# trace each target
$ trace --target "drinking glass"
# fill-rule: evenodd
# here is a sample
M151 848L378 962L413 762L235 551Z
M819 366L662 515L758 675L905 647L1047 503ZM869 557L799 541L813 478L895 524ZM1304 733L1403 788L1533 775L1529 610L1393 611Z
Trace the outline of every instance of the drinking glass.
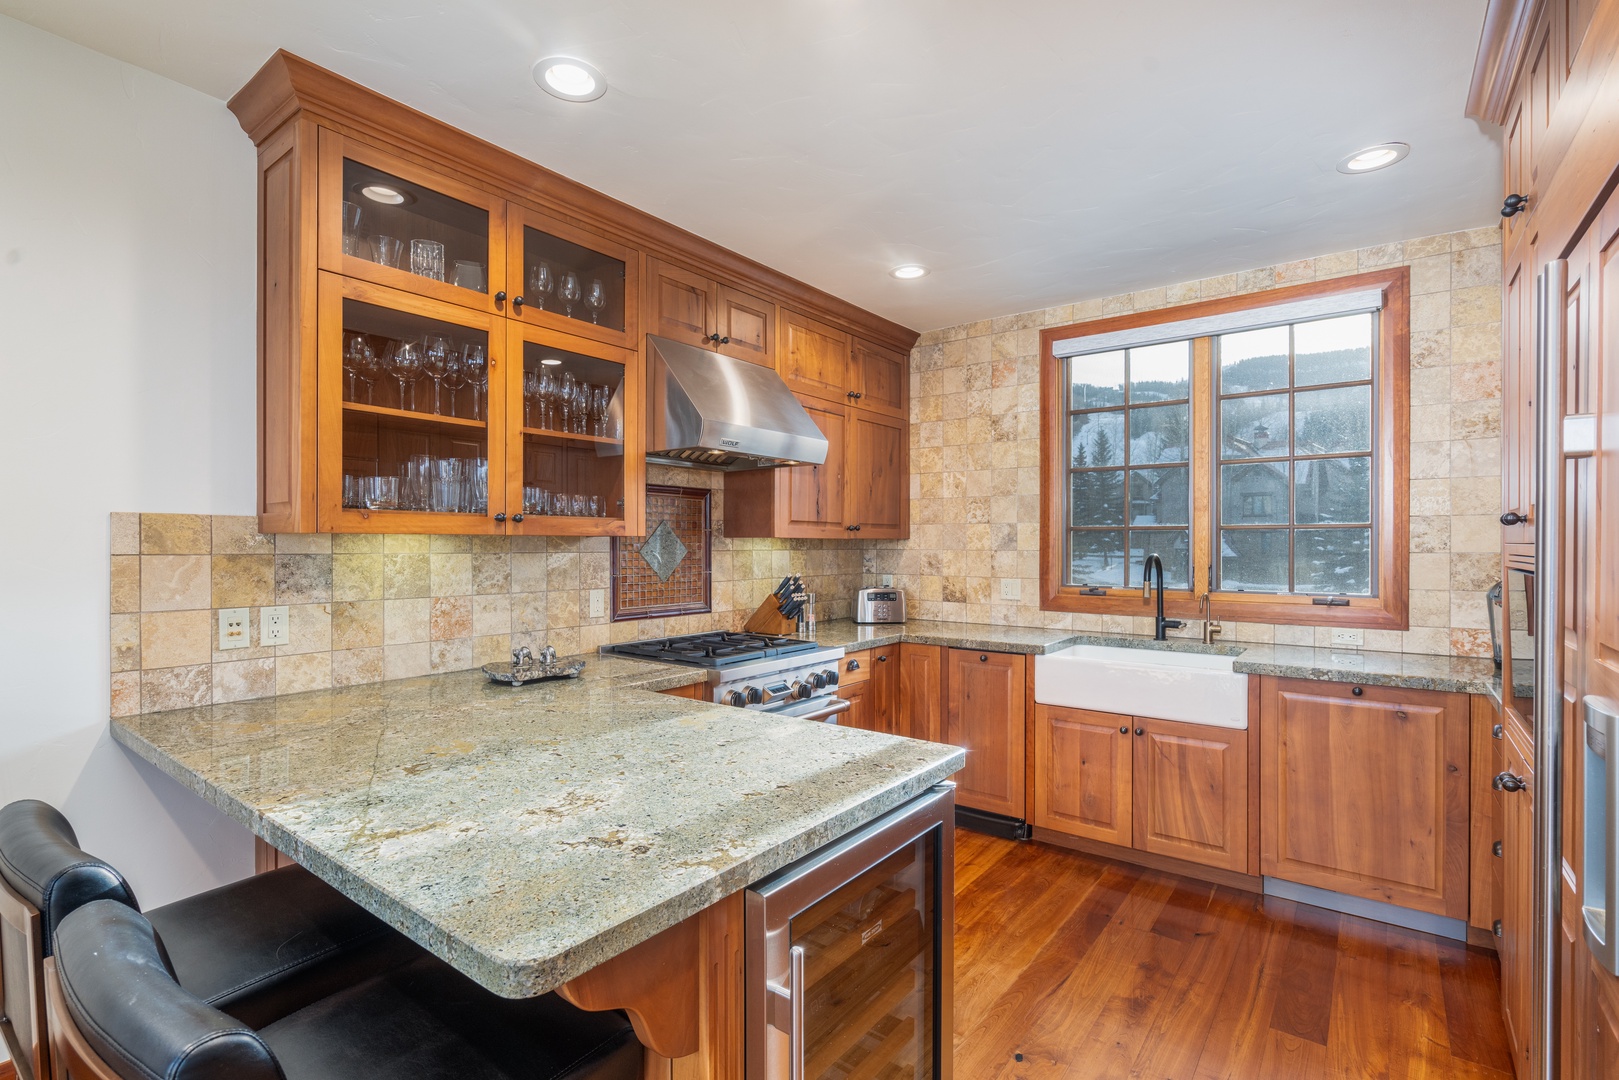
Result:
M441 282L445 280L445 249L442 243L420 239L413 239L410 244L410 268L412 273Z
M436 416L442 413L442 380L448 369L451 348L448 339L442 335L430 334L424 338L422 357L422 371L434 383L434 395L432 411Z
M591 393L591 386L582 382L576 385L574 392L574 415L575 433L580 434L588 433L588 419L587 415Z
M487 486L488 476L487 459L483 458L470 459L467 489L467 507L466 512L479 515L487 513Z
M539 376L538 399L540 411L540 426L548 430L554 429L554 399L556 391L556 379L548 372L544 372Z
M579 280L576 273L569 271L563 277L559 287L558 294L565 306L565 313L568 317L572 317L575 304L579 302L582 292Z
M361 478L351 474L344 474L342 484L342 504L346 509L360 506L360 498L359 494Z
M382 265L397 268L401 267L404 251L403 241L392 237L379 235L372 238L371 244L374 261Z
M432 458L426 454L418 454L412 456L404 465L404 481L401 494L402 506L406 509L420 511L428 509L431 478Z
M599 495L592 495L588 497L588 510L589 516L596 517L602 516L602 501Z
M541 261L530 268L529 285L529 301L539 310L546 310L547 298L555 291L556 283L553 271L547 262Z
M592 410L595 421L595 435L604 438L608 436L607 426L611 395L609 388L605 386L597 388Z
M558 393L561 416L561 425L559 430L566 432L572 432L571 424L575 383L571 373L564 373Z
M473 411L472 418L476 420L482 419L482 400L487 381L487 357L485 345L479 344L470 344L464 349L463 360L467 381L473 392Z
M459 287L473 291L487 292L484 264L474 261L466 260L455 260L451 283Z
M570 512L570 506L569 497L564 493L551 493L550 499L551 507L549 513L555 516L567 516Z
M414 392L415 383L421 378L423 367L423 357L421 345L415 342L400 342L394 349L389 364L389 371L399 383L399 409L415 411ZM410 397L408 407L406 403L406 388L408 383L410 390Z
M342 204L342 229L344 254L362 257L368 257L369 251L360 233L361 209L360 205L345 200Z
M443 379L445 387L450 390L449 403L449 415L453 417L457 415L457 400L460 390L469 384L464 359L461 351L452 348L449 352L446 369Z
M576 494L571 496L571 516L580 517L588 516L588 501L587 496Z
M366 404L375 404L374 395L375 384L387 373L385 357L377 352L368 341L360 356L357 371L359 379L367 385Z
M343 369L348 379L348 389L344 399L352 402L357 401L356 384L364 363L364 355L369 348L363 335L357 333L349 334L343 357Z
M606 291L603 282L599 279L593 277L585 293L584 302L590 313L590 319L593 324L598 323L600 314L607 302Z

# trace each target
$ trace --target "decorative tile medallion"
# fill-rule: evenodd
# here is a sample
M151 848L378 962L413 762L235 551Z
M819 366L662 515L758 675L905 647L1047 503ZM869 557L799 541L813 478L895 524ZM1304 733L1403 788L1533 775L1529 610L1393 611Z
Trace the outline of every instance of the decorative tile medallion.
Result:
M647 523L656 523L645 539L615 537L612 542L612 585L613 617L614 621L701 613L711 611L711 494L709 490L647 485Z

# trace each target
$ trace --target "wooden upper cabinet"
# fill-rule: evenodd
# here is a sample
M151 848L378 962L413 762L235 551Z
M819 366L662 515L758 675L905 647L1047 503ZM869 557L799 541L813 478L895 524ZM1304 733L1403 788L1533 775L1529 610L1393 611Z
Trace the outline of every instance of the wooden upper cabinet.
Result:
M849 482L847 409L811 398L798 398L829 443L827 457L823 464L732 472L724 476L725 503L724 534L728 537L761 537L843 539L850 535L846 527Z
M1248 732L1210 726L1136 718L1133 754L1133 836L1136 849L1240 872L1248 869Z
M775 304L742 290L661 260L648 259L647 332L769 367L774 367L777 313Z
M967 763L955 776L958 805L1021 819L1025 818L1025 730L1026 659L1024 655L952 649L945 656L945 715L941 741L967 749Z
M1132 845L1133 741L1130 716L1036 704L1033 753L1035 761L1031 824L1070 835L1128 847Z
M852 340L850 391L852 402L858 407L901 419L909 419L909 390L908 357L903 353L857 338Z
M529 324L634 349L639 346L640 255L634 248L618 240L583 230L549 215L512 203L508 211L508 302L500 307L507 316Z
M319 264L322 269L453 304L494 313L504 313L494 296L505 287L506 203L494 195L323 127L319 133L319 204L317 218Z
M1470 703L1466 695L1264 677L1261 688L1261 869L1265 875L1464 920L1468 910L1468 782Z
M849 479L849 503L845 518L860 539L895 539L909 537L910 478L908 462L909 426L905 421L859 409L848 409L847 416Z
M843 331L785 308L780 314L781 346L776 369L794 392L842 404L849 403L850 379L851 336Z

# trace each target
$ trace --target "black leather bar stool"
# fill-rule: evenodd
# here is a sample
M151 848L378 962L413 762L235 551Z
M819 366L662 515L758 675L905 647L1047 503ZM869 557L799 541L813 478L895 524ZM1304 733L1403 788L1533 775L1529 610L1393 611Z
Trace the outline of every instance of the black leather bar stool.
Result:
M420 955L415 946L300 867L287 867L187 898L146 913L182 986L202 1001L248 1025L263 1026L337 990ZM50 1074L44 1012L43 961L52 954L58 928L68 915L90 901L108 899L139 909L131 888L115 867L82 851L67 819L47 803L29 800L0 806L0 976L4 977L0 1029L22 1080L45 1080Z
M428 955L341 991L256 1030L212 1007L177 983L166 965L150 923L131 907L102 899L80 907L60 923L54 957L47 962L48 1006L56 1080L357 1080L640 1080L644 1056L627 1019L617 1012L582 1012L553 995L516 1001L497 998Z

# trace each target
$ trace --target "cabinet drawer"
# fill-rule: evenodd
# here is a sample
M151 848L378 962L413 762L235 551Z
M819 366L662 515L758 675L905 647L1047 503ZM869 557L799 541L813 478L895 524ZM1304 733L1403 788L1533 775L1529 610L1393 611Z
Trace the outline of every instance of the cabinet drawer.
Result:
M839 686L849 686L865 682L870 679L873 660L871 649L847 652L840 665L839 674Z

